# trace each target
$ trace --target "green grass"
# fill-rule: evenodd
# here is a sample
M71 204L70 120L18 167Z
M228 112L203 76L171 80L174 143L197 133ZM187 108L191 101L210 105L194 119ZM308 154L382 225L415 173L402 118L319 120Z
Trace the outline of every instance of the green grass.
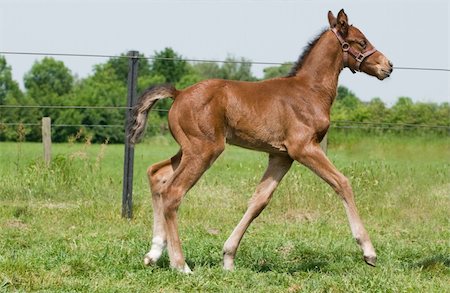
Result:
M0 291L39 292L178 292L200 291L223 292L450 292L450 138L380 136L330 137L329 156L338 168L351 179L359 209L377 251L379 259L377 268L367 266L350 232L342 203L329 187L305 168L296 164L282 182L271 203L249 229L242 242L236 258L236 272L226 272L221 269L222 245L244 213L247 203L267 163L267 155L230 147L185 198L180 209L180 233L186 258L195 274L186 276L170 269L166 253L156 267L143 267L143 256L148 250L151 238L152 210L145 171L148 165L173 155L178 147L165 137L137 144L134 183L134 218L130 221L121 218L123 145L57 144L53 145L53 162L51 168L45 168L41 160L42 145L34 143L0 143Z

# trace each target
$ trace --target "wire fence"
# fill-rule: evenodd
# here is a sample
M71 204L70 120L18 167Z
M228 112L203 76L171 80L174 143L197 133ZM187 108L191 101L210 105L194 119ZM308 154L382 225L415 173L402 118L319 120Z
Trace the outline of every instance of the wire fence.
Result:
M419 124L405 123L383 122L352 121L350 120L331 120L330 128L341 129L374 129L397 130L407 130L430 129L441 130L450 132L450 125L441 125ZM63 128L68 127L109 128L124 128L124 124L51 124L52 127ZM5 127L24 126L41 126L41 123L6 122L0 121L0 132L1 130L1 126ZM155 112L160 111L166 112L169 110L163 109L154 109ZM74 109L90 109L90 107L82 107ZM127 107L115 107L118 109L127 109ZM103 108L101 107L91 107L94 109ZM108 107L107 109L115 108L113 107ZM65 109L67 108L55 107Z
M158 60L195 62L218 63L228 63L277 66L291 63L288 62L272 62L260 61L238 60L221 60L201 59L179 58L170 58L151 56L137 56L119 55L97 54L62 53L42 52L29 52L7 51L0 51L0 54L7 55L21 55L44 56L71 57L94 58L116 58ZM331 128L338 129L353 129L376 130L386 131L387 130L414 130L423 129L434 130L442 132L450 132L450 125L435 125L406 123L384 122L350 121L346 120L335 120L331 122ZM5 109L46 109L65 110L69 109L88 110L129 110L132 108L124 106L94 106L72 105L0 105L0 110ZM67 124L55 123L50 126L57 128L103 128L124 129L124 124ZM28 122L27 123L4 121L0 121L0 132L6 128L17 127L37 127L42 125L37 120L36 123ZM422 67L414 67L398 66L394 69L406 70L450 72L450 69L444 68ZM151 109L155 112L168 112L168 109ZM163 127L156 125L149 128L158 128L168 130L168 127Z
M277 66L287 64L292 64L295 62L277 62L261 61L239 60L223 60L203 59L181 58L160 57L152 56L144 56L132 57L124 55L93 54L67 53L39 52L30 52L8 51L0 51L0 54L7 55L20 55L43 56L68 57L100 58L122 58L131 59L129 58L138 59L156 60L173 61L199 62L212 63L221 63L240 64L244 63L254 65L275 65ZM394 66L394 69L399 70L433 71L450 72L450 69L446 68L426 67L400 66Z
M331 120L331 128L342 129L381 129L392 130L399 129L403 130L426 129L432 129L450 131L450 125L434 125L426 124L404 123L373 121L363 121L341 120ZM68 109L76 109L83 110L87 109L102 110L131 110L131 107L121 106L97 106L57 105L0 105L0 109L59 109L63 110ZM62 128L65 127L76 127L99 128L124 128L124 124L52 124L52 127ZM41 123L32 123L12 122L0 121L0 126L6 127L21 126L41 126ZM151 110L152 112L167 113L168 109L155 108Z

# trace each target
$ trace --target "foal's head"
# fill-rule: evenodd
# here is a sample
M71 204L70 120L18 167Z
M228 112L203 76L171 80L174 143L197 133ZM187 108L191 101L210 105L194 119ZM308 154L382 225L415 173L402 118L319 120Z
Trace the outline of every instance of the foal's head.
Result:
M381 52L376 50L374 47L360 30L352 25L348 25L348 18L343 9L341 9L336 18L330 10L328 16L330 27L334 32L341 43L342 48L344 52L344 67L349 67L352 72L361 71L376 77L381 80L389 77L393 70L393 64Z

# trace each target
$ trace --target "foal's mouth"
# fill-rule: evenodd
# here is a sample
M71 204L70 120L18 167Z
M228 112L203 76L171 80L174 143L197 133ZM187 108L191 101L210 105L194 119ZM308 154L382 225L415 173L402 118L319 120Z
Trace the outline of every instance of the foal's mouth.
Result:
M388 68L390 69L380 69L380 74L377 76L379 80L383 80L387 78L392 74L393 70L393 68Z

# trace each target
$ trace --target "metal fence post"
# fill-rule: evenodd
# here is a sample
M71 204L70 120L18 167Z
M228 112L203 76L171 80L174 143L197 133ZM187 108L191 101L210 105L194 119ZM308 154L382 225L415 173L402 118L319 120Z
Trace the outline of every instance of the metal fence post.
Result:
M139 58L139 51L128 51L129 61L128 84L127 105L128 109L126 110L125 131L125 139L124 162L123 184L122 205L122 216L131 219L132 217L132 199L133 177L134 153L134 146L128 143L128 126L130 122L131 112L131 108L136 104L137 86L137 78Z

